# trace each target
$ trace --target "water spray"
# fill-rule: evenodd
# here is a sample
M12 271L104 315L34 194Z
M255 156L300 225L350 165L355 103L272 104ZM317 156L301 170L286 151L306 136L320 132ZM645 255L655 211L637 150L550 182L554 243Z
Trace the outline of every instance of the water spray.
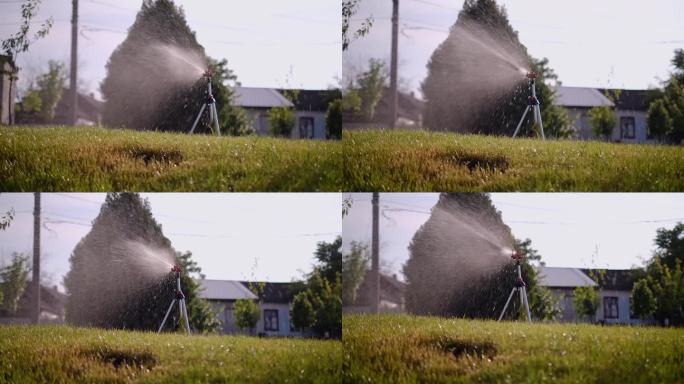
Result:
M534 121L539 127L542 139L545 139L545 136L542 121L540 109L540 105L539 101L536 96L535 82L538 75L536 72L529 71L526 75L529 81L531 92L531 94L528 98L528 104L516 129L512 137L516 137L528 112L532 110L534 118Z
M216 131L217 136L220 136L219 120L216 107L216 103L212 93L211 81L213 74L210 69L207 69L203 75L207 80L208 92L204 103L201 108L195 121L189 133L192 134L194 131L199 121L202 116L204 111L207 106L209 107L208 111L209 115L209 126L212 127L212 122L214 123L214 127L211 129Z
M515 284L497 321L501 321L512 298L515 292L518 291L520 296L521 308L525 308L528 322L531 322L531 316L528 301L526 289L526 285L522 277L521 268L521 264L524 257L524 254L517 250L512 253L511 257L514 261L516 265L517 269L517 276Z
M179 321L184 320L184 325L186 330L188 334L191 334L187 312L185 297L181 289L180 276L182 270L179 265L175 265L171 270L171 272L175 273L176 277L177 286L175 296L170 305L159 328L158 333L160 333L163 328L166 321L175 303L178 302L180 315Z

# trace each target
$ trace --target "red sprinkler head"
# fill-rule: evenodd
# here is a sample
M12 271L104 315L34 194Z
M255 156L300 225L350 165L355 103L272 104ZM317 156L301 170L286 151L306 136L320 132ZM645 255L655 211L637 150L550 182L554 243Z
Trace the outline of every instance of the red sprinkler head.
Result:
M517 250L512 253L511 257L516 263L520 263L523 259L524 258L524 254Z
M175 265L171 268L171 272L176 272L174 273L180 274L182 271L181 267L179 265Z
M212 71L210 70L212 69L208 69L204 72L203 76L207 78L207 79L211 79L213 75Z
M533 80L537 78L539 74L533 71L529 71L531 72L527 72L526 77L531 80Z

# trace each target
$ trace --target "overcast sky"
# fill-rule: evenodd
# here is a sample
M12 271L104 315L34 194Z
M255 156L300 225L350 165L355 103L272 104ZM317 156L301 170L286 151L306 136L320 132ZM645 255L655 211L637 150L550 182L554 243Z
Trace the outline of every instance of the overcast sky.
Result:
M671 228L679 221L684 221L684 194L643 193L495 193L490 195L496 208L501 211L504 223L511 227L514 237L521 239L530 238L534 249L538 250L547 266L560 267L594 267L624 269L643 265L643 261L650 258L654 247L653 241L657 228ZM408 257L407 247L416 231L429 217L429 212L438 200L438 194L426 193L381 193L380 242L381 265L398 274ZM371 193L344 193L344 197L351 196L353 200L352 208L343 221L343 245L346 250L352 240L370 243L372 222Z
M196 33L199 43L204 46L208 55L218 59L226 58L242 85L257 87L298 87L310 89L325 89L336 84L341 72L341 4L339 0L259 0L232 2L217 0L174 0L184 9L189 25ZM79 80L87 90L96 91L105 75L105 65L112 52L125 38L127 29L131 26L142 0L81 0L80 5ZM36 20L41 21L50 16L54 17L54 26L48 37L31 46L30 51L20 56L19 64L29 73L38 73L46 67L49 59L60 60L68 64L70 59L71 0L44 0ZM20 19L20 5L18 1L0 1L0 38L5 38L18 30Z
M289 281L302 278L303 274L311 271L314 260L313 254L319 241L333 241L341 232L341 195L337 193L245 193L241 194L195 193L144 193L143 197L148 198L155 218L162 226L163 232L177 251L191 251L206 277L213 279L254 279L272 281ZM90 224L97 215L106 195L93 193L69 194L46 194L42 195L43 226L42 233L42 269L54 284L61 284L63 275L69 270L69 258L75 246L90 230ZM33 193L1 193L0 198L0 213L13 207L17 215L9 228L0 232L0 265L8 261L12 252L32 253L33 231Z
M684 48L684 0L603 0L599 1L589 0L496 0L506 8L511 24L519 33L519 38L534 58L547 57L563 84L568 86L613 87L640 89L659 85L661 79L666 79L671 68L670 61L676 48ZM449 27L454 24L463 4L463 0L400 0L399 71L400 85L417 91L426 74L426 64L435 48L446 39ZM392 1L363 1L355 20L356 25L369 15L373 15L375 21L369 35L352 43L343 58L345 74L357 71L372 57L389 61L390 55Z

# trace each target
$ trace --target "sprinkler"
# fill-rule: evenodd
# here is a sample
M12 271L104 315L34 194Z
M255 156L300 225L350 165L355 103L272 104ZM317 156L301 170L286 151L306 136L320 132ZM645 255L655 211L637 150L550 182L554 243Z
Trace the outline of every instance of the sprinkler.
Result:
M213 121L214 125L211 131L215 130L217 135L220 136L219 120L217 112L215 100L212 93L211 81L213 74L210 69L207 69L202 76L206 78L207 82L208 91L205 100L189 133L192 134L194 131L206 107L209 106L209 126L211 127Z
M539 126L540 131L542 139L545 139L545 136L542 121L540 109L540 104L536 96L535 82L538 76L538 73L531 71L526 73L526 77L529 81L530 88L531 90L531 94L528 98L528 104L525 110L519 123L516 128L512 137L516 137L528 112L532 109L533 114L535 123Z
M518 291L520 296L521 306L525 308L528 321L531 322L531 316L528 301L526 289L526 284L522 278L521 269L521 263L524 258L524 254L517 250L512 253L511 258L514 262L517 268L517 277L513 288L499 317L498 321L501 321L512 298L515 292Z
M179 265L175 265L171 270L171 272L175 273L176 277L177 286L174 299L172 301L169 307L159 328L158 333L160 333L175 303L178 302L179 306L179 310L180 314L179 321L184 320L184 325L187 332L189 335L191 332L187 313L187 309L185 301L185 297L181 289L180 277L182 270Z

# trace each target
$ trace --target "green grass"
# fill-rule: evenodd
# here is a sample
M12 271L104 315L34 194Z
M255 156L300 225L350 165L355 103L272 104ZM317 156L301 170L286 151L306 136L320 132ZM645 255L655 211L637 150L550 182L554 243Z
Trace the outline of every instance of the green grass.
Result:
M339 191L342 183L341 142L293 140L259 137L238 138L106 129L100 128L0 127L0 190L5 191L201 191Z
M230 382L240 383L255 382L323 383L340 381L342 350L340 341L332 341L274 338L256 338L240 336L190 336L178 334L163 334L66 327L62 326L0 326L0 383L138 382L157 383Z
M582 324L540 324L534 323L481 321L400 315L344 315L343 320L343 346L344 350L343 371L344 382L401 383L463 383L472 382L541 383L684 383L684 330L649 327L601 326Z
M526 139L418 131L361 131L343 132L344 191L522 191L684 191L684 147L617 144L592 141L569 141Z

